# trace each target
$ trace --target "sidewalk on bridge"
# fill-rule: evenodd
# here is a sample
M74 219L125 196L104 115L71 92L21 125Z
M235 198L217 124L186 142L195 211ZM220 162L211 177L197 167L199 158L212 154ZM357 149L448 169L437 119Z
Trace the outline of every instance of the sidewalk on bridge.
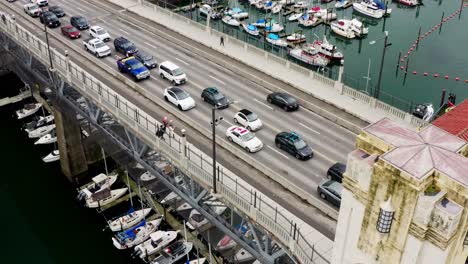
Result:
M408 126L410 124L401 119L397 118L389 113L374 107L370 104L364 103L349 96L342 94L342 84L338 83L332 84L329 81L328 84L312 78L310 71L304 72L291 69L292 67L297 68L292 62L289 66L274 60L273 55L266 55L261 49L249 48L239 41L223 34L225 45L220 46L220 37L222 33L217 33L213 30L207 31L204 26L193 21L186 23L185 20L177 19L178 15L168 12L155 11L159 9L139 4L140 0L106 0L109 2L121 7L142 17L155 22L173 31L183 35L195 41L247 65L263 72L270 76L293 86L300 90L359 118L369 123L375 122L385 117L387 117L401 124ZM331 111L316 105L310 109L319 114L325 111L328 116L333 116L332 120L349 129L344 123L351 123L347 120L343 120L343 116ZM261 80L262 83L266 83L271 87L276 87L276 90L283 90L278 84L270 83L266 80ZM237 67L232 71L246 71L243 68ZM363 122L359 125L362 129ZM357 133L355 129L350 129Z

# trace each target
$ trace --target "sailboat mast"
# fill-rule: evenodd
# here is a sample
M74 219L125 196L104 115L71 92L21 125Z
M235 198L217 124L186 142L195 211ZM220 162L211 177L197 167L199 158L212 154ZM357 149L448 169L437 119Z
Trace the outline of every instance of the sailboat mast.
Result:
M126 172L127 184L130 196L130 201L132 209L133 207L133 201L131 193L130 183L129 180L129 176L128 171L124 171Z
M106 159L105 152L103 148L104 147L101 147L102 157L103 157L105 169L106 175L109 175L108 170Z

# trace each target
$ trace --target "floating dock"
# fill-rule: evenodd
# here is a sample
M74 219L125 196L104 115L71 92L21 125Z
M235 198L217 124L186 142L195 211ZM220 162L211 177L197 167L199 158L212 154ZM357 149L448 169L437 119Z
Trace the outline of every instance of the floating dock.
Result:
M8 97L0 99L0 107L14 103L18 102L22 100L31 96L31 92L28 90L26 90L17 95L13 97Z

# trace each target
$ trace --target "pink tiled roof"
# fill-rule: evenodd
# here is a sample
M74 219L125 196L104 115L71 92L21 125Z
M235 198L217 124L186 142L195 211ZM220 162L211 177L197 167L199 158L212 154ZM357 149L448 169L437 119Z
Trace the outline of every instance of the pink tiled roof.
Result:
M446 113L432 122L432 124L440 128L444 129L444 130L465 140L468 141L468 99L466 99L450 111Z
M385 118L363 129L368 133L377 137L394 147L394 148L379 158L406 172L419 180L434 170L437 170L455 180L468 187L468 159L456 152L468 143L463 140L454 136L447 132L435 126L431 125L418 132L399 125L388 119Z

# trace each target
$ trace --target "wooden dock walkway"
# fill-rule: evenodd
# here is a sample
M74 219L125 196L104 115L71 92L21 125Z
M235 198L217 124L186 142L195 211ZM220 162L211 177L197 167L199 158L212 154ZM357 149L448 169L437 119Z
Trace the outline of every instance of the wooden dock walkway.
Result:
M0 107L14 103L18 102L22 100L31 96L31 92L28 90L26 90L17 95L12 97L8 97L0 99Z

